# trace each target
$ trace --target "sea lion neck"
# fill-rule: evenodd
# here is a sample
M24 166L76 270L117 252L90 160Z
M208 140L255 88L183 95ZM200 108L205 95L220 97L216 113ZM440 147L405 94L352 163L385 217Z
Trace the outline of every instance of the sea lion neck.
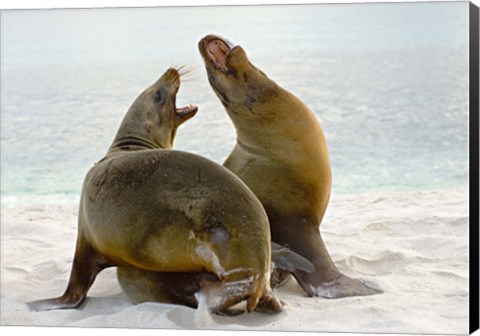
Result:
M148 140L143 138L132 135L116 139L109 150L109 152L117 150L124 151L146 150L151 149L157 149L161 148L156 145Z
M275 95L269 95L267 100L264 98L257 99L256 103L251 110L245 111L242 107L237 109L233 106L224 107L235 127L238 141L251 148L261 148L265 151L272 153L276 151L283 151L283 146L301 146L304 152L305 146L299 145L306 142L308 149L318 142L311 138L312 133L317 136L322 133L319 124L314 115L304 104L291 93L277 85L275 91Z
M176 129L167 129L166 126L164 131L165 135L161 137L161 143L158 137L153 137L153 132L155 128L159 128L157 120L148 120L156 116L154 111L148 113L150 106L145 103L145 99L141 95L133 104L125 116L122 122L111 146L108 151L108 154L115 152L127 152L145 150L171 148Z

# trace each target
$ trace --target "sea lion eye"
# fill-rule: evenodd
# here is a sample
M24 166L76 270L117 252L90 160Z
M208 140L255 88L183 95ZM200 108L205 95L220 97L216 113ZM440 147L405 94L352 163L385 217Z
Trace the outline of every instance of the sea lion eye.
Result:
M154 94L154 99L156 103L161 103L165 100L166 94L165 90L163 89L159 89L161 90L157 90Z

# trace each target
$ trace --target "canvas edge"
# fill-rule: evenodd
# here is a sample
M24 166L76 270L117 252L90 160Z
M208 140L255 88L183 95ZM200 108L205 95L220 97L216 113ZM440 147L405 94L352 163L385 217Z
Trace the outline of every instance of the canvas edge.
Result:
M469 66L470 73L469 77L470 123L469 121L470 132L470 204L469 208L470 214L470 240L469 244L470 250L470 295L469 299L470 319L469 332L472 333L479 329L479 8L470 1L469 8Z

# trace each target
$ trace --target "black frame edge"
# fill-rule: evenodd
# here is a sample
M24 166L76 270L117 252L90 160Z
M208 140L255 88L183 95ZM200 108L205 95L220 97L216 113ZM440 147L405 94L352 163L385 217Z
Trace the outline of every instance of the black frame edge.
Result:
M469 204L470 226L470 239L469 243L470 251L470 284L469 307L470 315L469 332L472 333L479 329L479 223L479 8L470 1L469 6L469 107L470 118L469 122L470 140L470 200Z

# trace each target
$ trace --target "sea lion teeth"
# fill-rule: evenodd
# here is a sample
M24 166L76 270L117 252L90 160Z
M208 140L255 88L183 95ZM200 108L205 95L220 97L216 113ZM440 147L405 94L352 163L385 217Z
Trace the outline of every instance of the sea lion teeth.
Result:
M177 112L183 112L190 109L190 106L183 106L185 107L181 107L177 108Z

